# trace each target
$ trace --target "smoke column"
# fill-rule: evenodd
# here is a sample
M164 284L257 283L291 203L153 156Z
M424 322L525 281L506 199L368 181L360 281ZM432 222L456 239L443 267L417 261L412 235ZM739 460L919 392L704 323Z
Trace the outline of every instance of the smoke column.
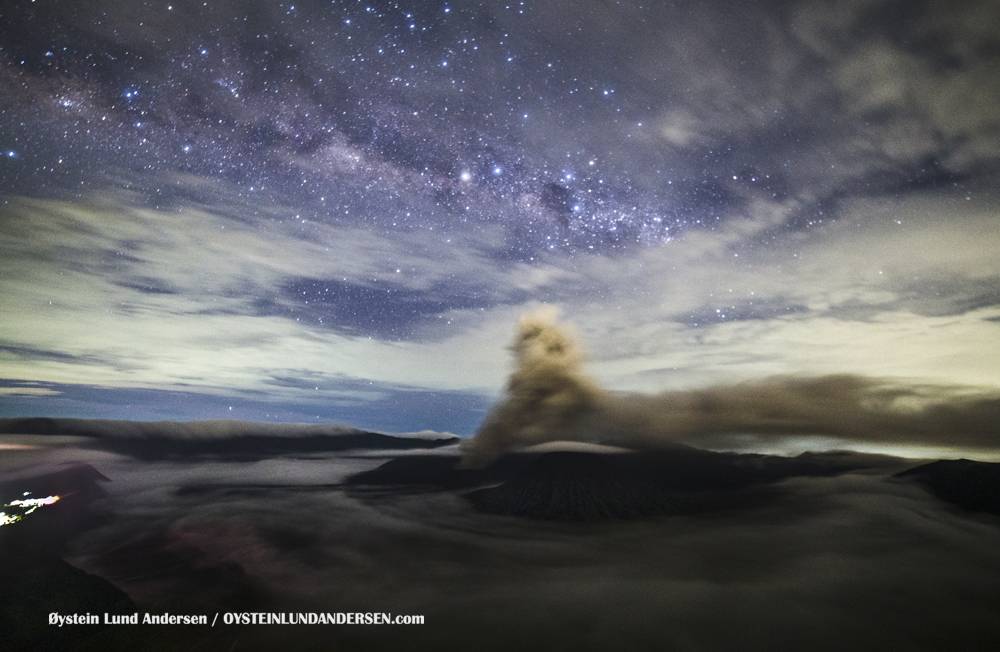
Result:
M491 410L473 439L466 441L466 461L472 465L485 463L510 448L558 440L589 440L597 437L596 433L584 433L596 421L601 407L606 401L605 393L582 372L583 352L567 329L555 325L555 310L545 308L521 316L516 338L511 348L514 352L516 367L508 380L505 399Z
M505 398L490 411L474 437L463 442L464 463L473 467L487 464L505 451L551 441L582 441L646 449L668 447L682 439L688 444L727 434L830 436L868 443L962 447L971 450L1000 450L1000 397L994 392L847 375L812 377L773 377L750 382L650 395L619 395L604 390L582 370L585 354L568 329L557 324L555 310L543 309L522 316L513 346L515 369L508 380Z

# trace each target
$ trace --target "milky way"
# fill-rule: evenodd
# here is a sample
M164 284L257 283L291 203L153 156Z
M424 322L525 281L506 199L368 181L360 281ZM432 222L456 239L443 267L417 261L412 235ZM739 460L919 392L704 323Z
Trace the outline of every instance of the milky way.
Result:
M0 297L0 413L29 415L338 420L397 430L431 427L471 434L504 381L507 343L519 313L543 303L557 305L590 343L596 374L613 389L653 391L780 373L857 373L996 387L999 306L995 185L1000 164L1000 14L995 3L861 2L658 3L551 0L539 2L77 2L42 0L9 2L0 11L0 192L3 196Z

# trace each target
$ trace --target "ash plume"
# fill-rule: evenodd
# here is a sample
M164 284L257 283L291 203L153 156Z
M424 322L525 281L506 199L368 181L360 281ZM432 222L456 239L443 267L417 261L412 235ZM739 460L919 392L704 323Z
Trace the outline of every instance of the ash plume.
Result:
M465 461L473 466L485 462L512 448L558 440L594 440L595 434L589 437L584 434L597 420L607 398L605 392L581 370L585 355L569 330L556 324L555 310L545 308L522 315L512 348L517 366L508 379L505 399L491 410L473 438L464 442Z
M508 381L504 399L492 409L473 438L463 442L464 462L471 466L485 465L505 451L552 441L578 441L619 445L635 449L656 449L682 442L696 444L722 435L747 434L762 436L826 436L868 443L959 447L972 450L995 450L1000 447L1000 396L996 392L843 374L816 377L776 376L753 381L650 395L609 393L583 371L584 352L568 329L556 322L554 310L541 310L522 316L513 346L516 366Z

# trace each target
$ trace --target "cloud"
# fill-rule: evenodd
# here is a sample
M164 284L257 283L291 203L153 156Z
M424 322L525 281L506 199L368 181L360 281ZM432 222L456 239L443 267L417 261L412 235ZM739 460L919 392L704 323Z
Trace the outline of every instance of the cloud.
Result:
M33 387L18 386L14 387L0 387L0 396L56 396L61 394L61 392L45 387Z
M537 142L547 142L553 156L588 145L608 162L630 166L634 183L660 192L666 180L690 179L717 184L732 194L771 199L778 194L800 200L809 218L832 213L830 205L839 197L888 193L965 181L971 175L996 175L998 143L995 106L1000 99L995 40L998 19L976 3L928 2L901 12L895 3L865 1L830 4L819 2L774 3L733 12L726 3L704 2L695 7L664 4L629 7L594 2L584 12L563 1L541 3L533 12L531 38L544 33L546 40L574 53L573 74L615 87L615 124L606 124L600 102L573 106L573 121L557 114L538 126ZM498 16L513 31L522 16ZM724 215L739 214L723 203ZM679 197L671 197L667 204L676 207Z
M94 386L208 392L217 397L332 404L374 403L401 390L459 392L491 399L501 390L507 361L500 346L518 315L544 303L559 306L593 354L593 375L609 390L653 393L781 375L858 375L927 384L999 386L996 334L998 313L995 212L989 201L960 195L935 199L916 196L887 205L869 200L845 203L841 219L802 231L779 230L794 206L772 202L752 202L741 219L624 256L539 254L530 264L498 257L493 231L395 236L319 224L308 241L300 237L304 225L270 215L240 217L204 207L177 212L136 209L120 204L82 206L30 200L14 204L2 228L3 311L0 350L8 379ZM434 427L469 433L468 418L458 426L436 421ZM386 429L415 429L426 425L394 423ZM322 302L327 288L335 295L326 310ZM373 304L381 292L389 298L381 309Z
M467 341L451 344L460 350L492 336L479 324L452 325L452 319L523 299L526 292L550 282L522 266L492 259L494 248L490 229L446 235L413 233L394 238L358 228L331 226L265 216L234 216L204 208L183 208L177 212L139 209L108 199L88 205L13 199L3 226L0 292L4 298L2 349L7 377L59 383L80 383L125 387L211 387L221 391L274 389L272 378L304 375L331 380L354 378L405 386L445 389L480 389L489 382L469 378L472 369L455 369L437 352L460 331ZM478 280L456 287L449 279L467 275Z
M479 513L453 493L350 495L329 481L378 462L333 458L318 460L274 460L253 464L147 464L106 458L98 466L106 476L105 524L72 540L70 562L118 583L144 609L204 612L248 610L301 611L371 611L426 615L427 624L419 628L379 627L325 629L303 628L221 628L216 634L224 647L251 645L256 649L320 646L438 649L507 650L528 638L542 646L586 649L662 647L683 640L696 647L781 650L815 647L820 636L829 649L901 648L945 647L957 640L966 648L988 647L999 632L991 602L1000 565L1000 533L994 523L956 513L916 486L867 473L781 482L777 499L754 508L688 518L580 526L496 517Z
M918 195L888 204L866 200L846 203L840 219L800 231L776 231L771 227L782 211L767 206L711 232L690 232L674 241L638 252L628 259L576 259L577 284L592 288L570 300L554 294L553 300L579 329L594 359L593 372L608 388L649 392L787 374L854 374L950 385L967 384L1000 387L996 319L1000 309L994 288L1000 281L1000 269L992 252L1000 245L995 226L996 212L989 200L970 201L962 194L936 199Z

